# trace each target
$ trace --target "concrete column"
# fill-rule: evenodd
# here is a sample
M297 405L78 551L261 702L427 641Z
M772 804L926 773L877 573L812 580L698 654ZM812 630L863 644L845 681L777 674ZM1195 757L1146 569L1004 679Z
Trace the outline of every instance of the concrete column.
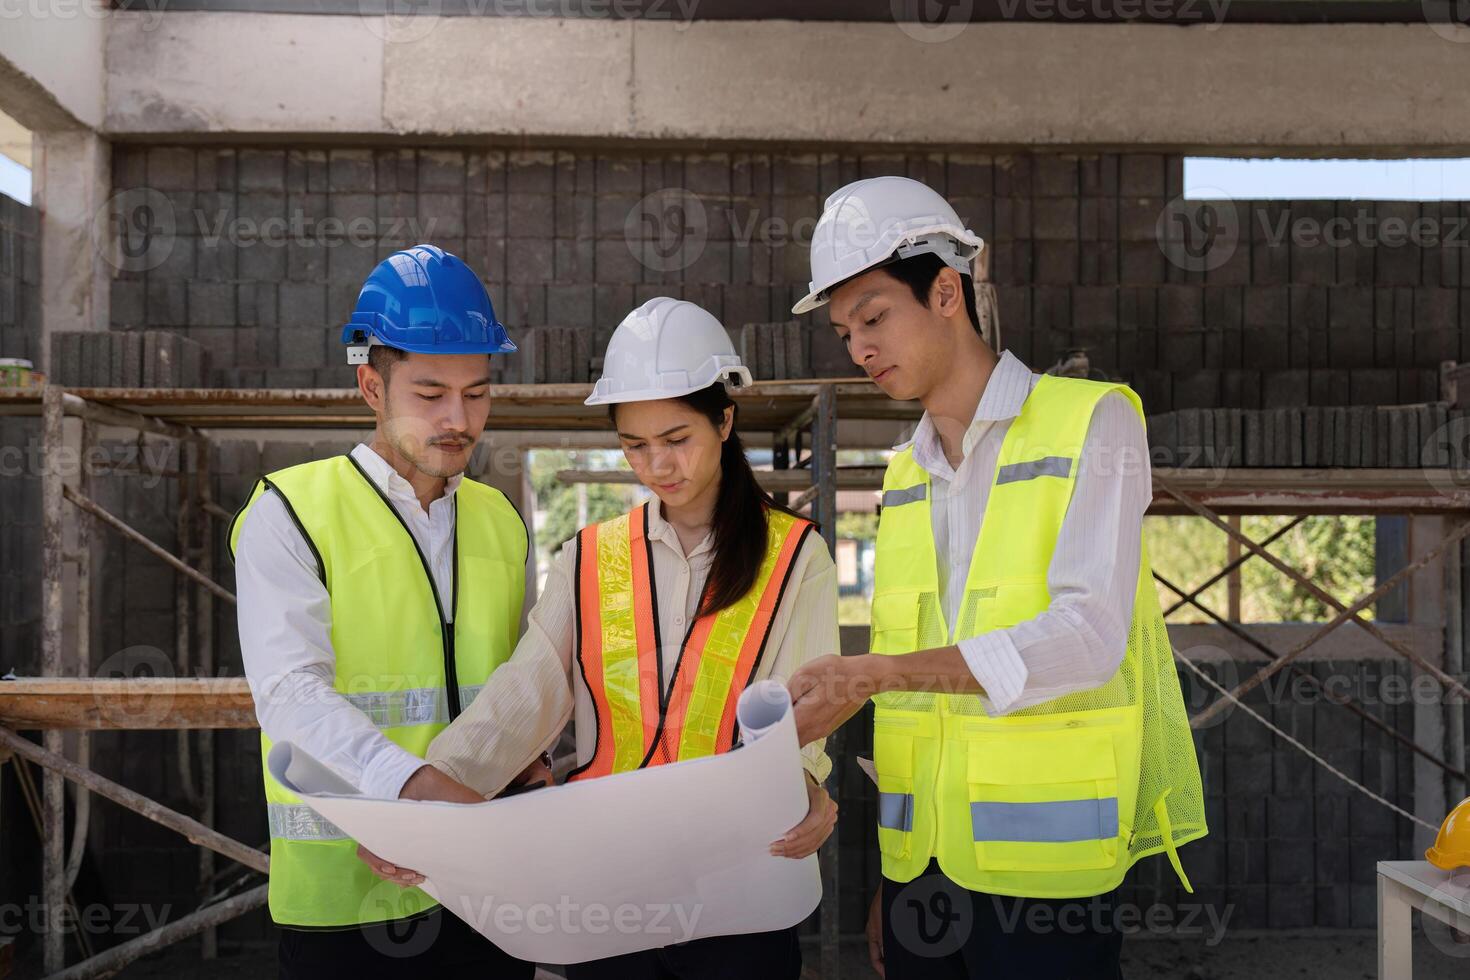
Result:
M42 331L40 341L41 362L49 372L50 336L60 330L108 330L111 266L108 261L110 240L107 202L110 189L110 149L107 141L88 129L71 129L35 132L33 180L34 205L40 210Z

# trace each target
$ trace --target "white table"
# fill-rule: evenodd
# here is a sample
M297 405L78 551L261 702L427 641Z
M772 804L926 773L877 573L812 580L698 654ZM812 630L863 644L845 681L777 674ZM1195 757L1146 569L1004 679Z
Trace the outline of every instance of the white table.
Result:
M1377 863L1378 939L1378 980L1410 980L1412 973L1412 910L1417 909L1452 928L1470 933L1470 869L1461 869L1454 873L1443 871L1424 861L1386 861ZM1470 953L1469 946L1461 948Z

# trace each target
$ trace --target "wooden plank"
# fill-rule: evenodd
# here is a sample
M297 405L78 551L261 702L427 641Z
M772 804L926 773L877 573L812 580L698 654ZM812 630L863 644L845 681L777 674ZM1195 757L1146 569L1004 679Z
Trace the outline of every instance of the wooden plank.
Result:
M249 688L245 678L199 679L147 678L25 678L0 683L0 724L17 730L44 729L134 730L179 729L251 729L259 726Z

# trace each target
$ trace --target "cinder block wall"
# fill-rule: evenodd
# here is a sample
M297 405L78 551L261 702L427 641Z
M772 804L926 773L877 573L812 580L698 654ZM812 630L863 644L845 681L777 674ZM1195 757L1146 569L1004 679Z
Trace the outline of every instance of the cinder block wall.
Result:
M1151 413L1194 407L1246 408L1412 402L1436 398L1438 363L1466 357L1466 313L1461 287L1469 264L1463 205L1354 202L1233 202L1209 218L1236 235L1207 240L1205 220L1173 202L1181 193L1182 157L1131 153L1090 156L938 154L898 155L472 150L115 146L114 183L151 207L149 220L131 222L134 253L152 226L152 250L114 282L111 314L115 327L178 329L210 347L216 384L296 386L345 383L334 336L373 261L393 248L430 239L464 256L486 279L511 330L547 324L596 330L593 354L625 311L661 292L701 302L736 332L743 323L782 321L805 288L809 234L825 194L858 177L900 172L930 182L990 244L1005 345L1040 368L1071 348L1086 347L1095 367L1133 382ZM840 375L852 370L819 314L809 320L816 374ZM1370 230L1333 237L1332 219ZM1433 236L1391 234L1427 221Z

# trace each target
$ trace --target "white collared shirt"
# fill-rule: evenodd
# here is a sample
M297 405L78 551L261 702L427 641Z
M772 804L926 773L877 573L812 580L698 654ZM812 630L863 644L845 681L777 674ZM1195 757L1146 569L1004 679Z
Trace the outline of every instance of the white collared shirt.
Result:
M240 528L235 561L241 653L261 728L273 741L290 740L331 767L369 796L396 799L404 783L425 762L385 737L365 714L334 690L335 658L331 641L331 605L310 547L277 495L267 491L252 506ZM454 585L454 495L463 477L449 477L444 494L424 510L410 484L370 447L360 443L350 453L405 522L432 570L434 583L450 618Z
M1047 574L1051 605L1033 619L958 642L970 670L985 690L981 702L995 716L1106 682L1117 670L1126 648L1139 566L1142 520L1152 498L1147 437L1142 421L1126 397L1112 392L1100 399L1092 418L1077 471L1076 483ZM962 439L962 460L957 469L949 464L933 420L925 413L912 438L894 449L913 446L915 462L931 476L931 510L941 605L946 623L955 624L1005 433L1040 377L1007 351L995 367Z
M593 697L576 659L576 539L571 540L556 555L512 658L497 668L472 704L431 743L427 756L432 763L481 792L496 792L553 742L570 718L575 720L576 765L585 765L595 753L598 726ZM794 558L787 591L777 608L753 681L771 677L784 680L807 660L840 649L837 609L837 572L824 540L813 530ZM649 527L660 637L663 691L669 690L680 650L703 593L714 555L712 532L686 553L673 526L663 518L658 500L649 501ZM802 746L803 765L820 783L832 769L821 739Z

